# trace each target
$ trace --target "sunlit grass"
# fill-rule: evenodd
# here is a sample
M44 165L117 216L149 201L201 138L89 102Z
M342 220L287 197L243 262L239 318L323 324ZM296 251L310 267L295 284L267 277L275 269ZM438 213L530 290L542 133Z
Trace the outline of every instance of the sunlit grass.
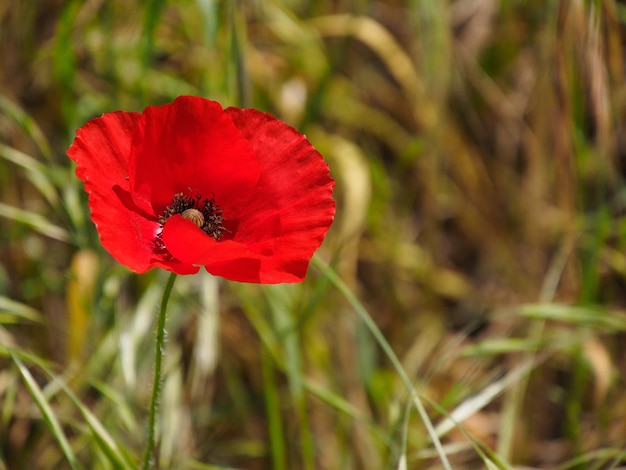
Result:
M337 184L338 215L303 284L267 287L230 283L206 274L179 278L171 296L157 437L161 468L329 468L458 469L489 468L618 468L626 463L625 311L626 239L622 174L624 95L622 32L626 15L618 2L451 2L243 1L113 2L9 2L0 8L0 345L0 468L137 468L144 453L153 368L154 324L167 273L153 272L138 276L117 265L99 245L81 186L65 153L77 127L100 113L167 102L182 94L198 94L229 105L254 106L277 115L306 134L328 161Z

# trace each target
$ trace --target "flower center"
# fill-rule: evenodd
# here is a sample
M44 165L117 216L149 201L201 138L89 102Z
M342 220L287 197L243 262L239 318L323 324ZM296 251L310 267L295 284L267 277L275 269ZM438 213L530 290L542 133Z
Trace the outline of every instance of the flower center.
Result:
M171 204L167 206L163 214L159 218L159 222L162 226L171 216L179 214L192 222L215 240L219 240L227 229L223 225L223 220L222 211L212 197L211 199L203 198L199 193L196 197L187 196L182 193L178 193L174 195Z
M191 208L193 209L188 209L184 211L181 215L185 218L192 221L193 222L200 228L202 228L204 224L204 218L203 213L196 209Z

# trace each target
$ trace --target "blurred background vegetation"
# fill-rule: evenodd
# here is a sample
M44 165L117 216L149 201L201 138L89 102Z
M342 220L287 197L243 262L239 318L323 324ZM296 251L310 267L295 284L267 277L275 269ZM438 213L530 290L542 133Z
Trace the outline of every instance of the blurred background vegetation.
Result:
M203 274L178 279L169 308L166 378L159 424L161 468L192 469L438 469L505 468L605 469L626 467L626 188L624 184L626 79L624 65L625 2L610 0L316 0L140 0L1 0L0 5L0 469L134 468L142 455L153 365L153 322L167 274L157 271L138 276L115 263L99 244L82 187L65 152L79 126L101 113L120 109L138 111L188 93L270 112L304 132L327 160L337 181L337 219L303 284L268 287L231 283ZM429 416L428 422L416 412L400 374L358 314L370 316L393 348ZM444 459L426 430L429 421L443 444Z

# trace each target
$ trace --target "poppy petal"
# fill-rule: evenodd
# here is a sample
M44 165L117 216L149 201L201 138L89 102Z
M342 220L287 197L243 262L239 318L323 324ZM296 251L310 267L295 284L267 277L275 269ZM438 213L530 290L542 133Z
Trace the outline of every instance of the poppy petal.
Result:
M261 177L247 201L238 208L239 227L234 239L253 243L257 241L265 242L267 235L259 232L267 231L267 220L278 220L274 238L274 250L266 265L268 269L276 270L282 262L288 272L294 272L294 266L298 265L297 272L303 271L297 260L308 260L324 239L328 229L334 218L335 206L332 193L335 183L323 158L304 136L291 127L268 114L252 109L227 108L226 112L257 155L261 170ZM307 273L305 268L302 276Z
M322 242L334 217L335 203L332 198L334 182L322 157L304 137L291 127L267 114L251 109L223 108L217 103L197 97L180 97L169 105L146 108L143 114L118 112L91 121L77 132L77 136L67 154L77 162L77 174L85 183L92 215L104 246L117 260L139 273L158 266L182 274L195 273L202 264L209 272L232 280L263 283L298 282L304 278L312 255ZM190 209L200 211L205 216L194 220L210 221L200 228L181 215ZM215 225L222 238L217 240L207 234Z
M184 262L192 264L202 264L212 274L236 281L272 284L284 282L297 282L302 280L306 274L309 259L294 260L290 263L282 259L278 262L274 257L251 251L245 244L230 240L216 241L209 237L192 222L177 215L172 217L165 223L162 234L163 241L168 250L177 258Z
M73 144L68 150L68 156L77 163L76 174L85 183L85 189L89 196L89 205L92 219L96 225L102 244L116 260L137 272L144 272L153 267L161 267L183 274L196 273L199 268L176 261L167 253L155 257L154 246L155 232L159 228L158 223L129 208L123 194L129 194L128 170L131 142L140 118L139 113L114 112L92 120L78 130Z
M146 210L151 206L153 212L160 214L171 202L174 195L181 192L201 193L206 197L214 197L219 206L224 206L223 200L233 205L255 185L259 177L259 166L249 144L241 135L218 103L198 97L184 96L178 98L170 105L147 107L142 115L137 135L133 141L130 165L130 179L133 197L138 205Z
M335 203L332 197L334 182L321 156L305 138L291 127L267 114L249 109L227 108L226 112L256 154L261 171L259 180L240 205L224 205L224 217L231 220L236 227L231 240L216 241L207 236L191 222L174 216L165 224L162 237L167 249L177 258L187 263L204 265L209 272L236 281L268 283L299 282L306 276L309 260L322 241L334 217Z

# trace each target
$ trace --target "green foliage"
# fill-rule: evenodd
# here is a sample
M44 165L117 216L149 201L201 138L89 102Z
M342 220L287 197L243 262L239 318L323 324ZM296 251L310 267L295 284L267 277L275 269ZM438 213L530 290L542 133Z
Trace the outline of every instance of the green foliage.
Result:
M264 287L228 283L204 273L178 279L169 303L164 378L156 435L160 468L218 469L357 468L433 469L438 468L617 468L625 464L626 376L626 289L626 195L622 172L625 80L622 37L626 23L626 9L619 2L422 0L376 1L231 0L64 2L24 0L0 5L0 468L137 468L144 450L153 366L154 324L167 272L134 275L116 264L99 245L81 186L65 153L78 126L104 112L167 102L182 94L202 95L229 105L254 106L273 113L305 133L327 159L337 183L338 216L305 281L301 285Z

